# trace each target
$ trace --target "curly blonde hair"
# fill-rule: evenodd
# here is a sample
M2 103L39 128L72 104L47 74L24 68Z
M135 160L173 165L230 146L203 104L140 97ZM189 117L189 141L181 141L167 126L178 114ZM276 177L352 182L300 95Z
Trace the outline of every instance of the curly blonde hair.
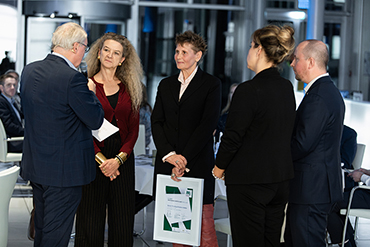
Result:
M274 25L269 25L255 31L252 35L252 39L255 44L254 48L257 48L260 44L264 50L266 54L267 59L272 62L276 65L281 63L286 58L290 57L294 49L295 45L294 34L294 30L292 27L285 25L281 27Z
M88 77L92 77L100 71L101 64L99 59L97 58L99 51L101 51L106 40L113 40L118 42L122 45L123 49L122 57L126 58L120 67L119 65L116 69L115 75L125 86L130 96L132 104L132 109L135 111L139 111L142 98L142 87L141 80L143 76L143 71L140 59L137 54L134 48L125 36L114 33L108 32L96 41L92 45L90 50L86 57Z

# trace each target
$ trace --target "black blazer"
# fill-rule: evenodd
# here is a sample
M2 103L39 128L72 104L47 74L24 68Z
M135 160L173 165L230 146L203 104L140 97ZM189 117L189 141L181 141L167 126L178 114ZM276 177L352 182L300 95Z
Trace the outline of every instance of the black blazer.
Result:
M68 187L85 185L95 179L95 168L93 140L91 131L100 127L104 118L104 112L100 103L94 93L87 88L87 78L81 73L71 68L63 58L50 54L43 60L32 63L24 68L21 78L21 101L25 122L25 130L23 152L21 167L21 174L23 178L39 184L60 187Z
M281 77L276 68L269 68L258 73L252 80L244 82L237 87L232 99L224 134L221 139L221 142L217 156L216 165L220 168L225 169L225 181L226 185L235 184L255 184L272 183L285 181L293 177L293 166L292 162L290 144L294 121L296 104L293 89L291 82Z
M211 173L214 163L213 132L216 127L219 115L221 94L220 87L220 80L198 68L198 70L179 101L179 93L181 84L178 80L178 74L164 79L160 82L157 93L156 100L151 117L152 129L153 138L157 149L157 156L156 156L154 189L157 174L170 174L174 165L162 162L162 158L170 152L173 151L184 156L188 162L187 166L190 170L190 173L185 173L185 177L204 178L204 204L213 203L214 187L214 179Z
M21 122L18 118L14 110L8 100L1 94L0 95L0 117L5 129L6 133L8 137L16 137L23 136L24 134L24 129Z
M345 109L344 103L341 95L339 91L335 86L328 75L317 80L308 91L302 101L297 111L296 119L292 139L292 155L294 164L295 176L291 182L290 196L289 201L293 203L304 204L330 203L342 200L342 181L341 168L340 147Z
M21 122L17 116L13 108L9 102L4 96L5 95L0 94L0 117L5 129L6 134L8 138L11 137L19 137L24 135L24 129ZM13 141L7 143L8 145L8 151L11 152L22 152L23 141Z

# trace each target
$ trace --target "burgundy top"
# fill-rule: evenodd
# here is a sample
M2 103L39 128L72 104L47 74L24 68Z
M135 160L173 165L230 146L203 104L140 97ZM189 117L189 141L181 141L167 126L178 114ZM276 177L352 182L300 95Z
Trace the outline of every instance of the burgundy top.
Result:
M131 99L122 82L119 85L119 96L117 104L114 110L106 97L102 83L98 83L93 77L91 78L96 85L96 95L103 107L104 111L104 116L107 121L112 122L114 116L116 119L117 126L119 130L122 145L119 152L124 152L130 155L133 149L135 144L138 137L139 125L139 110L135 113L132 109ZM94 138L94 144L95 154L101 151L100 148L104 147L104 141L100 142Z

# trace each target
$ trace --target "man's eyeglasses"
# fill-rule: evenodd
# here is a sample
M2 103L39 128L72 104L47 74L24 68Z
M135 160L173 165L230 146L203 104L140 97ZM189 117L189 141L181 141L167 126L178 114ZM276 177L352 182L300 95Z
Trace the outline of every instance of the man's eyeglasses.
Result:
M84 46L85 46L85 53L87 53L89 51L90 47L81 42L77 42L80 44Z

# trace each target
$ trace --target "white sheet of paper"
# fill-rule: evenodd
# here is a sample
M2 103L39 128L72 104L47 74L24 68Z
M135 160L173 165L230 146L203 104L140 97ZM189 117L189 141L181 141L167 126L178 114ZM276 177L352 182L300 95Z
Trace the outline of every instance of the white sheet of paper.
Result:
M187 177L181 177L181 182L173 181L169 175L157 174L157 181L154 218L153 239L158 241L174 243L193 246L200 246L201 224L202 216L203 194L203 179Z
M92 135L100 142L104 140L108 137L120 130L119 129L104 118L103 124L102 125L98 130L94 130L92 131Z
M186 229L182 222L186 221L191 220L192 213L190 209L189 196L189 195L184 193L182 194L166 194L166 200L167 198L166 207L166 216L170 224L177 223L179 224L179 228L173 228L171 229L175 232L179 231L180 232L184 232L189 233L190 231Z

